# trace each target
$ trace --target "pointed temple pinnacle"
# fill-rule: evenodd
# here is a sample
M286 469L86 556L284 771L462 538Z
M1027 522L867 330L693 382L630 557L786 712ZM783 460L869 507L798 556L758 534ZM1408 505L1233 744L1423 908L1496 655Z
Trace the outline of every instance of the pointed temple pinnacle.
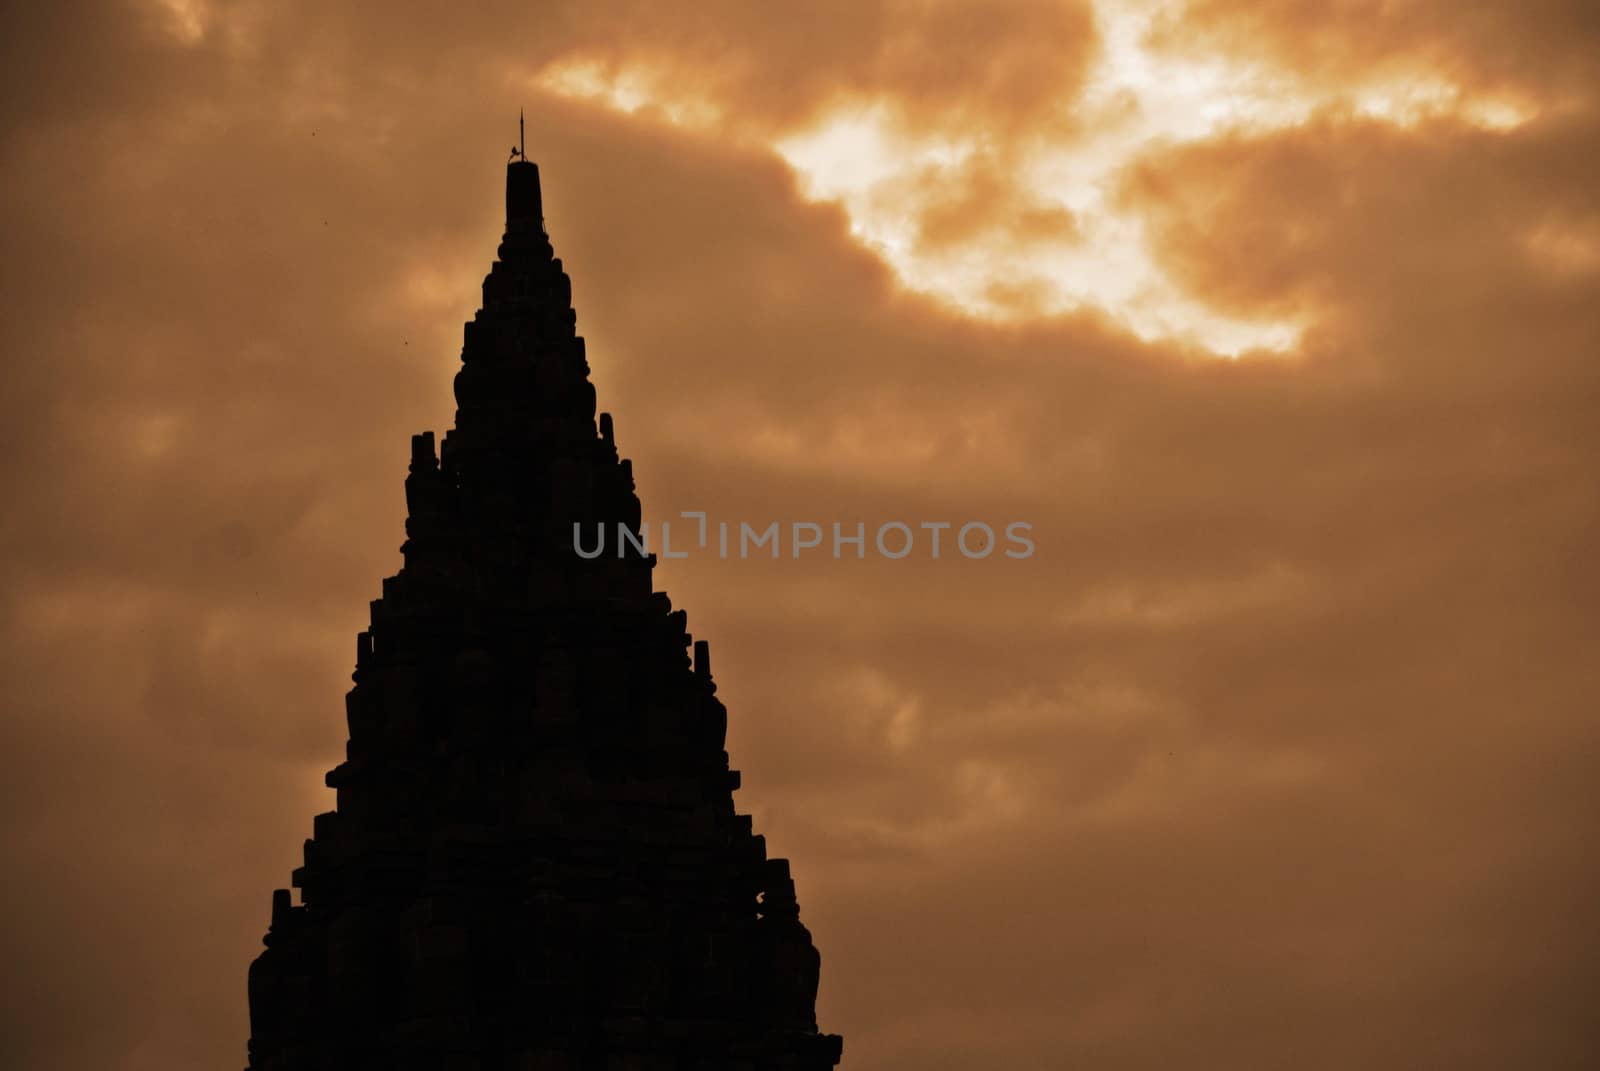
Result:
M543 232L542 197L537 166L520 154L508 163L506 179L506 228L508 233L527 231Z
M402 566L371 603L371 625L357 636L345 760L326 774L335 808L315 817L292 886L274 893L264 949L249 969L249 1071L597 1071L829 1071L841 1061L842 1038L819 1031L815 1007L822 960L801 917L791 872L734 802L741 779L726 749L728 708L717 698L708 643L689 634L687 614L653 586L654 557L642 548L586 559L574 554L575 527L642 533L641 508L629 460L618 455L612 418L600 414L566 273L543 228L539 171L516 146L506 172L507 231L482 286L483 304L464 326L454 428L412 436Z

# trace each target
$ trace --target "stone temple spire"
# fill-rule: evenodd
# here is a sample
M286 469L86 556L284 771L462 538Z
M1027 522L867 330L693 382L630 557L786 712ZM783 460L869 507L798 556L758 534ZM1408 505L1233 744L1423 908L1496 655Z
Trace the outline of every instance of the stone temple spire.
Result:
M631 550L584 560L573 551L573 524L640 527L630 462L619 458L609 415L598 421L583 339L576 335L570 282L543 229L538 167L516 153L507 170L505 235L483 289L483 306L465 328L455 426L436 447L432 432L412 437L404 563L371 604L371 626L358 637L354 686L347 695L348 757L327 775L337 807L317 817L291 892L274 892L265 949L249 968L251 1070L519 1071L827 1070L839 1062L842 1040L818 1032L814 1011L820 958L802 922L786 860L767 859L764 841L732 801L740 780L724 749L727 711L715 695L706 645L691 640L685 614L651 586L654 557Z
M542 198L537 165L524 159L517 159L509 163L507 169L506 202L507 231L536 229L543 234Z

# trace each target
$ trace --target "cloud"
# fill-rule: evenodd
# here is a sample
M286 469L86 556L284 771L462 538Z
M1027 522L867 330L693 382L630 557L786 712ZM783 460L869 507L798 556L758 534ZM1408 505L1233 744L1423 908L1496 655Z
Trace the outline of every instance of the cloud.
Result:
M1546 0L1510 7L1460 5L1424 0L1398 4L1369 0L1237 2L1233 0L1191 0L1168 7L1153 26L1158 42L1175 50L1199 53L1227 51L1296 70L1311 78L1332 83L1377 75L1403 82L1420 74L1441 74L1474 89L1557 103L1571 96L1592 100L1592 62L1600 37L1600 20L1589 5L1569 0Z

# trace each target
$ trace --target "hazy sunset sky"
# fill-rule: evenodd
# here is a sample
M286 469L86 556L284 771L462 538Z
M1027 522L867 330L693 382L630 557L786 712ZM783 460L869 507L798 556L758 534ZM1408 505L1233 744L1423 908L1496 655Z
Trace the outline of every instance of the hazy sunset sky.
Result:
M125 0L9 8L0 44L6 488L0 523L0 824L7 878L0 958L8 965L0 1066L26 1071L163 1071L244 1066L247 968L342 756L355 636L399 558L410 434L450 427L461 340L502 231L504 165L520 107L600 396L652 519L700 509L716 520L1031 522L1032 559L669 561L656 576L713 651L742 809L793 868L803 913L823 957L819 1023L845 1037L845 1071L1382 1071L1594 1068L1600 979L1600 656L1600 7L1580 0L1085 0L1062 3L350 4Z

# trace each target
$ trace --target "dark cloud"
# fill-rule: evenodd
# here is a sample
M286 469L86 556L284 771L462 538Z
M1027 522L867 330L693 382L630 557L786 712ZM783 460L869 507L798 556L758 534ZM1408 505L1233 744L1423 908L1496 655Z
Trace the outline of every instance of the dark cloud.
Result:
M1600 14L1584 0L1536 0L1515 5L1461 5L1442 0L1414 0L1404 3L1362 0L1184 0L1155 21L1151 38L1166 47L1199 54L1225 52L1249 56L1328 83L1356 77L1384 76L1400 81L1415 80L1419 72L1443 75L1468 88L1509 92L1559 104L1573 97L1592 101L1594 57L1600 48Z
M1009 126L1058 118L1082 81L1098 44L1091 7L1076 0L1055 4L1008 2L978 8L957 3L890 2L828 3L781 11L724 2L687 11L648 4L628 4L574 32L572 55L597 59L616 67L641 64L652 68L677 92L706 97L735 112L737 121L802 126L827 106L883 105L912 128L952 118L974 124Z

